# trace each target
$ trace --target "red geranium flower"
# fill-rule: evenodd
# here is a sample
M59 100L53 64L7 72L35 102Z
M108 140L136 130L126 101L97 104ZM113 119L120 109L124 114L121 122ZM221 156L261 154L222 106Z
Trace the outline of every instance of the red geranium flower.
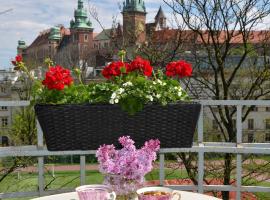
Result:
M21 55L18 55L14 58L16 59L11 61L14 66L15 66L19 65L17 64L23 61L23 59Z
M112 77L116 76L120 76L121 74L125 74L127 72L127 68L129 64L121 62L122 61L117 61L119 62L113 62L111 63L102 70L102 74L105 78L110 79Z
M15 58L16 62L22 62L23 59L21 55L17 55Z
M46 86L47 88L51 90L54 89L59 90L63 90L65 86L69 86L72 84L73 80L70 73L70 70L64 68L58 65L59 66L51 67L47 73L46 74L45 80L43 80L42 84Z
M179 76L179 78L188 77L190 77L192 74L192 69L191 64L183 60L179 60L181 61L173 62L169 63L166 67L166 75L170 77Z
M137 58L131 62L131 64L128 69L128 72L130 72L138 70L142 72L143 72L144 75L149 77L150 76L151 76L153 71L153 67L151 66L149 61L147 60L145 60L138 56L139 57L135 57Z

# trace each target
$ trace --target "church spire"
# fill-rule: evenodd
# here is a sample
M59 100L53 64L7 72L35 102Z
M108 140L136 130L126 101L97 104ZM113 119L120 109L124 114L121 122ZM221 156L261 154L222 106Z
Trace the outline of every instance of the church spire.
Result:
M166 17L161 6L160 7L156 16L155 17L156 20L162 18L166 18Z
M76 28L91 29L92 24L88 18L87 11L84 7L84 3L83 0L78 0L78 6L74 13L75 22L74 20L71 20L70 25L71 28Z
M144 0L125 0L123 7L123 12L128 12L132 11L141 12L145 13L146 11L145 4Z

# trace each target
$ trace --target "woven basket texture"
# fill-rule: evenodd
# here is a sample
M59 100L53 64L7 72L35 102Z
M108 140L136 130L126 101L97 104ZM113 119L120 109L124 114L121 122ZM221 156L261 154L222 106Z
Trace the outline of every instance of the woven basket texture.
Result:
M113 144L119 148L118 142L118 138L124 135L128 135L134 140L137 147L142 146L146 140L153 139L159 139L161 142L161 148L188 148L192 146L193 138L199 116L201 105L197 103L185 102L174 104L170 104L166 106L158 105L146 105L143 110L134 115L130 115L122 110L118 105L95 105L91 104L77 105L35 105L35 111L44 134L47 147L49 151L78 150L96 150L101 144Z

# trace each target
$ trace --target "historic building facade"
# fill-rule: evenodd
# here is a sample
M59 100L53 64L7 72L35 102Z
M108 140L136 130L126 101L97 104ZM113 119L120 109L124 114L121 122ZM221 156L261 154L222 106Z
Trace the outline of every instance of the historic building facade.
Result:
M88 50L93 48L93 30L91 21L88 18L87 10L84 7L83 0L78 0L77 8L74 12L74 18L70 22L70 28L65 28L63 25L59 25L48 30L42 31L32 43L30 46L26 46L25 41L19 41L17 49L18 53L22 55L29 64L36 67L40 65L44 62L45 58L50 58L54 60L58 59L58 60L62 59L64 60L69 58L68 52L71 52L74 57L73 60L80 60L80 57Z
M123 4L122 17L123 15L123 25L118 24L113 28L104 30L98 34L94 34L91 21L88 18L87 10L85 9L83 0L78 0L77 8L74 13L74 18L70 22L70 27L66 29L63 25L59 25L47 30L42 31L32 43L29 47L25 42L20 40L17 48L18 54L24 55L23 56L29 65L37 67L43 64L45 58L50 58L60 64L70 67L86 64L92 66L97 66L104 65L105 59L102 55L106 54L106 59L109 57L112 59L114 53L123 46L128 47L145 43L148 37L155 31L167 29L166 22L166 18L161 6L155 18L153 23L146 23L146 9L144 0L126 0Z

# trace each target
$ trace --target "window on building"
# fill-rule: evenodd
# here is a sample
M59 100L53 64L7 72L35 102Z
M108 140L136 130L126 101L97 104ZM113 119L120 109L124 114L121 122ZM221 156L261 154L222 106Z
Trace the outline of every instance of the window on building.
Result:
M1 122L2 120L2 127L7 127L8 125L8 118L6 117L2 117Z
M108 43L106 41L104 44L105 49L106 48L108 47Z
M86 33L84 36L84 41L87 42L88 42L88 35Z
M212 120L212 128L213 130L217 130L218 128L218 124L216 120Z
M266 107L266 112L270 112L270 107Z
M4 111L8 110L7 106L3 106L2 105L1 110Z
M254 119L248 119L248 129L250 130L254 130Z
M270 119L266 119L265 122L265 129L270 129Z
M253 107L252 106L251 111L256 112L258 111L258 107Z
M254 142L254 136L251 132L249 135L248 133L248 143L250 143Z
M270 133L266 133L265 136L265 142L270 142Z
M1 93L6 93L6 88L5 87L1 87Z
M75 34L71 37L73 38L73 42L79 41L77 40L79 39L78 34Z

